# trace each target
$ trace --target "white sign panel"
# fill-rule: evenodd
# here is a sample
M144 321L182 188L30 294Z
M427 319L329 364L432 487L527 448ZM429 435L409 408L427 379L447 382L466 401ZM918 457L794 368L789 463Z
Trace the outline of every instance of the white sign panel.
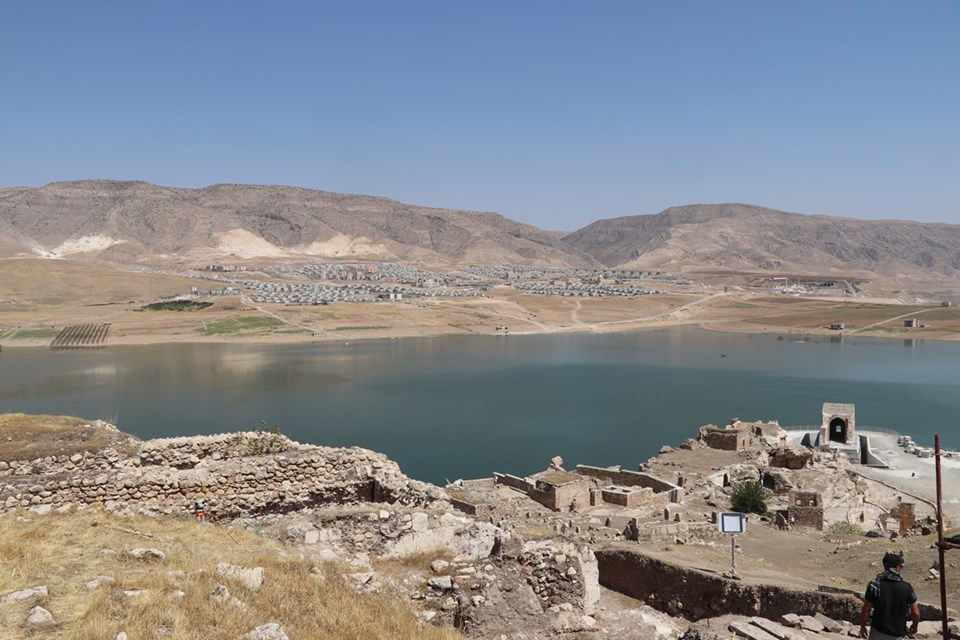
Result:
M723 533L745 533L746 529L746 515L738 512L725 512L720 514L719 519L719 531Z

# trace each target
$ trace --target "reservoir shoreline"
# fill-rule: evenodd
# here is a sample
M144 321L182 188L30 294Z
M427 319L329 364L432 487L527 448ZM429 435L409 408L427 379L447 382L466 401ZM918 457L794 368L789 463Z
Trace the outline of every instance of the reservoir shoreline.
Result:
M264 422L301 442L337 446L361 446L387 453L412 477L441 484L456 477L482 477L496 470L524 475L538 470L555 455L587 464L638 466L665 444L675 446L704 424L725 424L733 418L775 420L786 426L816 425L822 402L855 403L860 426L911 434L925 445L934 432L949 435L960 406L960 345L920 341L915 344L860 338L838 342L826 338L705 332L687 326L630 333L533 335L491 340L489 336L443 336L419 339L331 342L313 344L173 343L84 350L12 349L0 355L0 412L77 415L89 419L105 418L142 439L245 430Z

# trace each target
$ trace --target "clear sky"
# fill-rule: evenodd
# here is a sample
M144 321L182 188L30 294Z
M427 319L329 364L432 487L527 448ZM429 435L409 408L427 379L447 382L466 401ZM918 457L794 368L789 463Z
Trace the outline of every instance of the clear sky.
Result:
M671 205L711 202L747 202L793 212L960 223L960 1L956 0L755 0L491 0L191 1L3 0L0 4L0 187L87 178L140 179L168 186L195 187L224 182L294 185L340 192L379 195L414 204L491 211L548 229L574 230L597 219L657 212Z

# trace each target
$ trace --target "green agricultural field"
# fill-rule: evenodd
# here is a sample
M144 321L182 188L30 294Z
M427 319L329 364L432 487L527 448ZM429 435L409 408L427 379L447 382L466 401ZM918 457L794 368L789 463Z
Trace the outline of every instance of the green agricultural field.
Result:
M242 317L230 318L218 321L206 323L205 327L199 328L196 330L203 335L211 336L218 335L227 335L246 332L264 332L271 331L282 325L282 321L272 317L264 316L244 316Z
M374 325L368 326L342 326L331 329L331 331L339 332L342 331L360 331L377 330L381 330L388 329L388 326Z
M58 329L28 329L15 332L10 338L11 340L26 339L51 339L57 336L61 330Z

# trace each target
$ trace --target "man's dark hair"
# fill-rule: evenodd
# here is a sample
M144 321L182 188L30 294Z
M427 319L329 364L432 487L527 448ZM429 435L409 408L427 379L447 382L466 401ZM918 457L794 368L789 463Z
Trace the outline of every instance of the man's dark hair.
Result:
M882 563L885 568L892 568L900 566L904 564L902 553L899 554L891 552L888 552L884 555Z

